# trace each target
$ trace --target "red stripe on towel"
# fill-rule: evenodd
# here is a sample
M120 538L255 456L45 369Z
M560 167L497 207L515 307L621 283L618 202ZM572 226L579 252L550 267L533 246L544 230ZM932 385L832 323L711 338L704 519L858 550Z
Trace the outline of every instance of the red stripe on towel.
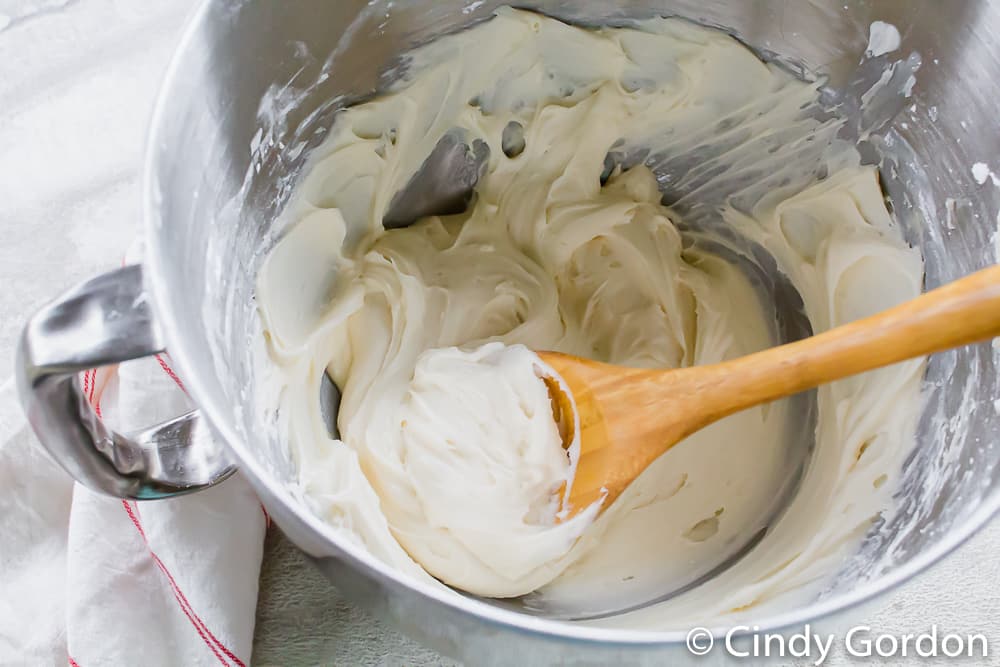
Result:
M172 575L163 562L153 550L144 531L139 518L127 500L122 500L122 505L148 548L151 558L165 576L182 611L188 618L198 633L224 666L229 664L221 654L225 654L237 667L247 667L244 663L213 634L194 610Z
M156 354L155 358L163 371L176 383L181 390L187 393L186 389L182 381L179 377L165 360L161 354Z

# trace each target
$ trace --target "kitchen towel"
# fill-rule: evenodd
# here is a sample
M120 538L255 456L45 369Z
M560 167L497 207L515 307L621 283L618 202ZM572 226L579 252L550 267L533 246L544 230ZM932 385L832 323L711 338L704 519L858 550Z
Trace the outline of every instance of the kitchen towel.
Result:
M75 667L103 665L217 665L242 666L250 663L258 583L264 536L269 518L248 484L237 475L207 491L167 500L136 502L101 496L75 483L43 451L20 410L12 378L0 386L0 665L69 665ZM81 388L108 424L122 431L138 429L186 412L193 407L167 355L87 372L81 375Z

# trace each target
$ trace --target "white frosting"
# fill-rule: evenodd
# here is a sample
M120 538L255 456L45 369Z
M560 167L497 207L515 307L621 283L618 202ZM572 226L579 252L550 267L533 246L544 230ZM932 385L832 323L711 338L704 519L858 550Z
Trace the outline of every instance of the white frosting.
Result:
M822 331L919 294L922 277L921 257L903 242L883 203L874 168L858 166L854 151L828 149L821 159L831 176L816 181L817 152L785 132L805 128L831 145L836 128L805 117L801 110L817 99L817 86L797 81L723 34L676 20L647 21L631 29L582 30L527 12L502 10L494 20L419 49L410 59L408 76L387 95L343 111L313 159L286 214L293 225L260 270L258 297L273 366L261 395L271 397L309 502L335 528L404 572L492 596L533 595L527 603L588 613L643 604L712 572L770 523L766 535L736 564L675 599L594 623L656 628L691 627L816 594L880 513L890 510L892 484L913 437L922 361L905 363L819 389L816 444L798 494L779 519L772 518L802 443L788 437L789 404L783 401L745 411L702 430L661 457L598 519L591 511L563 524L554 519L561 489L571 478L577 450L563 451L532 349L558 350L626 365L673 368L736 357L774 344L772 326L754 285L740 267L698 244L686 245L676 223L708 214L766 250L799 291L814 331ZM387 232L380 225L389 203L445 132L457 127L491 145L490 163L469 212ZM600 183L606 153L641 145L666 159L697 152L713 140L730 144L684 171L685 190L674 211L661 205L659 186L649 168L639 165ZM316 397L326 368L343 391L339 441L327 437ZM525 150L511 159L501 151L501 136L510 121L523 125ZM691 208L691 200L725 191L733 195L714 208Z
M901 37L899 31L894 25L881 21L875 21L870 25L869 32L869 40L866 53L869 57L877 57L889 53L898 49L901 43Z
M973 176L977 184L981 185L985 184L988 179L992 181L994 186L1000 186L1000 179L989 167L986 163L981 162L977 162L972 165L971 170Z
M535 354L523 346L507 347L498 342L486 344L470 353L451 348L429 350L418 357L411 382L398 410L399 424L365 434L366 441L391 441L401 467L393 470L405 492L388 485L380 496L385 513L390 516L404 546L429 572L456 586L479 594L505 596L530 592L554 578L567 566L565 555L592 520L597 508L556 525L563 497L557 492L570 488L580 445L576 441L568 457L549 404L548 391L538 374L543 371ZM417 509L404 506L416 502Z

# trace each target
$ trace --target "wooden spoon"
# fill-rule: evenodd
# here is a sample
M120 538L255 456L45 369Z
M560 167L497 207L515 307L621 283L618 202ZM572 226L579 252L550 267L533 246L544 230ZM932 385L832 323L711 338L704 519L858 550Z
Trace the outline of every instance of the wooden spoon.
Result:
M604 496L603 512L644 469L683 438L732 413L862 372L1000 335L1000 264L975 273L888 310L805 339L721 363L670 370L626 368L554 352L541 352L538 356L561 376L573 395L580 420L581 452L564 519ZM553 410L566 442L572 441L572 404L556 382L549 377L546 382L553 400Z

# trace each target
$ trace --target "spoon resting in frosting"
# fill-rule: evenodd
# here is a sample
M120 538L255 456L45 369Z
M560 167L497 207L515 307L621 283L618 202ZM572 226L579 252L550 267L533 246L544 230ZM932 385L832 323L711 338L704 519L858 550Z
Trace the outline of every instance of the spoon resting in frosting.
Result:
M1000 336L1000 264L977 272L880 313L832 329L818 335L720 363L669 370L629 368L555 352L538 352L539 358L559 374L563 382L546 381L553 403L553 411L566 443L576 440L572 424L579 424L579 455L575 475L561 518L567 518L599 501L603 511L654 461L685 437L730 414L850 376L913 358ZM576 411L578 421L561 417ZM572 398L562 388L569 387Z

